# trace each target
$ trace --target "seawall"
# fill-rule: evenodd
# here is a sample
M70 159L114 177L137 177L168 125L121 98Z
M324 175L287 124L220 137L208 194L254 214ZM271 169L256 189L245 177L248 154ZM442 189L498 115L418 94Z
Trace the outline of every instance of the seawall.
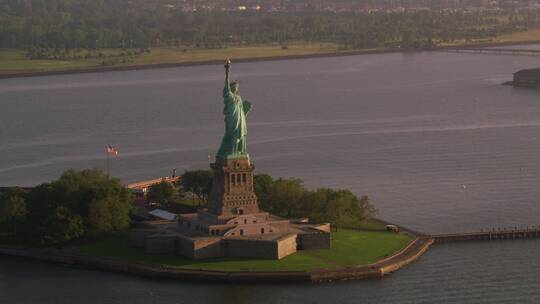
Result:
M198 269L187 269L164 267L149 264L132 262L125 262L107 258L87 256L70 253L61 250L53 249L30 248L11 246L0 246L0 255L19 257L48 262L59 263L87 268L140 276L155 279L171 279L183 281L247 284L266 283L317 283L343 280L380 278L407 265L420 257L429 247L433 243L432 239L423 237L416 239L403 249L390 257L370 265L335 269L330 270L326 269L306 271L275 271L241 272L213 271Z

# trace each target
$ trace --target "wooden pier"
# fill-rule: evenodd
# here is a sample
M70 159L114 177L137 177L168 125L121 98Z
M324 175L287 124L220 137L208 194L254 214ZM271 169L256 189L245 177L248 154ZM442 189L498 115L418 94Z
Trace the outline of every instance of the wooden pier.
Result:
M524 56L540 56L540 50L513 49L507 48L442 48L437 51L456 53L463 53L482 54L501 55Z
M472 241L495 240L506 240L523 239L540 238L540 226L530 226L532 227L519 228L519 227L482 230L479 232L448 234L435 235L431 236L433 239L435 244L463 241Z

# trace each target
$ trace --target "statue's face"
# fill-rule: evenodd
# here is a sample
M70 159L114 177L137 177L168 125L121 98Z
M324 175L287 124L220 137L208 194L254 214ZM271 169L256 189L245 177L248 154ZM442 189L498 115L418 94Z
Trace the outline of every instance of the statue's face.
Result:
M239 85L238 83L235 83L231 84L231 92L235 94L237 94L239 89Z

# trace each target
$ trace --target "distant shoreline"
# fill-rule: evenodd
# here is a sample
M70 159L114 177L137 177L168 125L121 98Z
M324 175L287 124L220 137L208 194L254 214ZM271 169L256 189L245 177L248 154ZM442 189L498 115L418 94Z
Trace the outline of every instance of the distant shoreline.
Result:
M0 74L0 79L15 78L56 75L77 74L100 72L121 71L140 70L166 68L181 67L198 66L220 64L224 61L216 58L215 60L193 61L173 63L167 63L151 64L124 66L101 67L77 69L52 71L16 72L18 73L4 74ZM382 49L380 50L350 51L309 54L278 56L237 58L231 57L235 63L246 62L257 62L298 59L315 58L335 57L361 55L406 52L400 49Z
M365 55L393 53L427 52L448 49L454 49L474 47L490 47L503 46L540 44L540 39L534 41L512 42L505 42L483 43L454 46L442 46L429 49L391 49L363 50L336 52L308 54L277 56L236 58L230 57L236 62L257 62L300 59L319 58L323 58L347 56ZM31 77L61 75L119 71L124 71L182 67L220 64L224 61L218 58L214 60L192 61L173 63L165 63L123 66L101 67L74 69L51 71L40 71L24 72L4 73L0 72L0 79L20 78Z

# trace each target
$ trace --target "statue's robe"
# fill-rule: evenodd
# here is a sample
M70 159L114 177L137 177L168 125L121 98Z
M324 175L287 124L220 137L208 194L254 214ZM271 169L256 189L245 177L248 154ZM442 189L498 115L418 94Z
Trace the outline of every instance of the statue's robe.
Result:
M251 105L248 101L243 101L240 95L232 93L229 85L226 85L223 90L224 104L225 127L225 131L219 151L217 155L225 157L232 155L242 155L247 154L246 147L247 126L246 121L246 116L251 109Z

